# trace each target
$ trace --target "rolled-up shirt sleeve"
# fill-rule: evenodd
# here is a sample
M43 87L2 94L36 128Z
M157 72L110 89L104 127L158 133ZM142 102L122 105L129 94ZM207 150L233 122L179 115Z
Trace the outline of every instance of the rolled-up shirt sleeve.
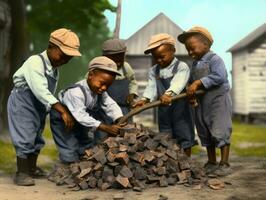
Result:
M227 74L224 62L223 61L220 57L216 55L211 60L209 65L210 67L210 73L209 75L204 77L200 79L205 88L208 89L218 85L222 85L227 79Z
M138 96L138 87L137 80L136 80L134 71L131 66L127 63L125 62L124 66L126 69L127 73L127 77L129 81L129 92L130 94L134 94Z
M85 98L83 93L80 88L72 88L74 89L70 89L64 93L64 96L62 100L65 105L66 105L73 116L81 125L88 127L92 129L92 131L96 130L99 126L101 122L102 121L97 120L90 115L87 111L87 109L85 103Z
M156 85L155 72L155 68L154 68L150 69L150 70L148 74L148 82L143 94L143 97L149 99L151 101L155 100L156 98L157 100L157 90Z
M114 121L119 118L123 116L122 111L120 107L118 105L107 93L108 92L104 92L102 95L102 97L101 108L103 109L107 116L108 116Z
M29 87L37 99L42 103L49 109L52 105L58 102L57 98L49 91L48 87L48 83L47 79L44 74L44 68L36 67L36 65L44 66L41 60L42 59L35 56L37 58L32 59L28 59L24 64L27 65L24 72L24 76L27 83Z
M176 94L180 94L182 91L186 86L188 82L190 74L190 70L186 63L180 62L178 69L176 73L171 81L170 86L166 91L167 92L174 92Z

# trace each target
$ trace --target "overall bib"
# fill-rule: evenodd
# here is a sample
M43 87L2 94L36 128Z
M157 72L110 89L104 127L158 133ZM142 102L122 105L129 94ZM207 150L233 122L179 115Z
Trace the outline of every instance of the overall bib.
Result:
M231 119L232 113L232 104L230 96L228 87L224 85L219 85L207 90L205 94L198 97L198 105L195 109L195 121L197 129L198 134L201 141L202 146L212 146L221 147L227 144L230 144L230 137L232 129L232 123ZM205 62L197 63L192 63L198 67L192 67L191 74L191 82L195 81L207 76L211 73L210 65L210 61L214 55L216 54L212 53L207 57Z
M74 162L79 160L80 155L84 154L85 150L93 146L96 142L99 136L98 131L94 132L91 132L89 127L86 127L77 122L75 122L73 129L66 133L65 125L61 116L55 109L51 109L50 116L50 123L53 136L55 143L59 152L59 156L62 161L67 162ZM99 109L99 105L101 102L101 96L98 97L97 103L95 107L91 109L87 109L86 112L87 112L96 119L100 120L101 116L101 110ZM62 93L62 97L67 90L78 87L80 88L85 98L85 105L87 105L87 97L85 88L79 84L74 84L66 88Z
M130 111L130 108L127 102L127 97L129 94L129 84L130 82L126 77L127 72L126 71L124 67L124 65L122 68L125 78L121 80L115 80L112 84L108 89L107 91L109 95L120 107L124 116L125 115Z
M169 106L160 106L158 109L158 113L159 131L169 133L174 137L179 145L184 149L191 147L195 144L194 137L195 136L194 131L192 113L189 105L186 99L181 99L175 102L174 102ZM155 71L157 91L159 97L164 94L166 90L170 87L170 83L173 77L177 71L179 63L179 61L177 61L172 71L173 76L169 78L165 79L159 78L160 71L160 67L161 66L157 65Z
M8 114L8 121L11 138L14 145L16 151L16 155L21 158L27 158L28 154L38 154L45 143L42 136L42 132L44 128L45 124L45 119L47 114L45 106L37 99L29 88L24 88L20 87L18 88L14 87L9 97L7 106ZM46 72L47 68L46 64L42 55L39 55L42 60L44 68L44 74L47 79L48 83L48 88L51 93L54 93L57 81L54 77L49 76ZM57 69L54 73L58 73ZM57 75L54 76L57 77Z

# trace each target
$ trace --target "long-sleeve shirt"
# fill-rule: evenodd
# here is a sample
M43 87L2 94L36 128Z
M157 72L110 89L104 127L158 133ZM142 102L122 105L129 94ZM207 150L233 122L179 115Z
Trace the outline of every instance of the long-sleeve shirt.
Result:
M124 61L124 66L126 73L126 77L125 75L122 68L121 68L118 70L121 75L120 76L116 76L116 80L121 80L127 78L129 81L129 94L133 94L138 95L138 86L137 82L135 78L135 74L133 69L132 68L129 63L125 62Z
M202 83L206 89L209 89L215 86L222 85L226 88L229 89L230 87L229 80L228 82L228 77L225 65L222 59L216 53L211 59L209 65L210 69L210 73L206 76L200 79ZM214 52L210 51L204 55L200 60L193 62L193 63L192 67L195 68L202 67L201 62L206 62L210 54L214 54L212 53Z
M73 116L81 125L88 127L93 131L97 129L101 122L101 121L97 120L91 116L92 115L86 111L89 109L91 110L99 105L98 102L99 95L93 92L89 87L86 80L85 79L75 83L82 85L85 90L85 92L86 98L84 95L83 91L78 87L76 87L66 90L63 96L61 92L65 90L60 91L59 96L59 100L65 105L66 105ZM102 97L100 104L100 106L106 114L108 116L114 121L119 118L123 116L122 112L120 108L117 104L107 93L108 92L103 92Z
M49 110L52 105L58 102L57 98L53 95L56 89L54 91L50 92L48 88L48 82L44 71L45 69L41 58L37 55L32 55L34 56L29 57L23 64L15 73L13 77L14 86L17 87L26 88L24 89L29 88L38 100L46 106L47 110ZM45 51L41 53L42 54L47 67L46 73L47 75L52 77L58 81L59 77L59 74L57 69L53 67L52 66L46 51Z
M166 79L167 78L174 77L171 81L170 86L166 91L166 93L168 92L172 92L175 94L179 94L185 87L186 86L189 79L190 74L190 70L186 63L180 61L179 64L176 74L173 76L173 75L172 72L174 65L178 58L174 58L172 62L171 62L169 66L160 69L160 78ZM143 97L148 99L151 101L158 99L157 89L156 84L156 80L155 73L156 65L154 65L150 70L148 74L148 83L144 91L143 96Z

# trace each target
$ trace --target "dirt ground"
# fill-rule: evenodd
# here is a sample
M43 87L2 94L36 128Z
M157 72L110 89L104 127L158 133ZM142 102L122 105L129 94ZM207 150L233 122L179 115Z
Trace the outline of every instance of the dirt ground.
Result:
M97 190L73 191L63 186L57 186L53 183L46 180L36 180L36 186L28 187L15 186L12 181L12 177L1 174L0 177L0 199L3 200L76 200L90 200L94 199L99 200L126 199L125 200L159 200L161 195L168 198L163 199L174 200L224 200L222 199L231 200L244 200L248 199L257 200L266 200L266 158L244 158L234 157L230 159L233 170L233 174L220 180L225 182L225 188L221 190L213 190L204 185L199 189L191 187L187 187L183 185L179 185L162 188L155 188L147 189L141 192L136 192L129 190L113 190L101 191ZM201 156L193 159L205 161Z

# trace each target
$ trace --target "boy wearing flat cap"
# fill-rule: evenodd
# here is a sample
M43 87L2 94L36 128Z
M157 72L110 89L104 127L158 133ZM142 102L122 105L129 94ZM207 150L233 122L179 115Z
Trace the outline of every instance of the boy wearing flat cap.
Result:
M171 102L171 97L185 91L190 72L189 67L185 63L180 61L174 56L175 52L175 39L167 33L161 33L151 37L148 47L143 53L147 54L151 53L153 58L156 63L149 71L148 85L147 85L143 95L143 99L137 102L134 106L141 106L148 102L159 98L164 105L158 108L158 113L159 131L172 134L173 137L175 137L177 142L185 152L187 156L191 156L191 147L195 144L194 137L194 131L191 110L186 100L182 99L176 102Z
M120 126L113 124L109 125L102 122L102 117L101 112L103 112L114 121L116 121L123 116L121 109L113 99L108 95L107 90L115 79L115 75L119 75L116 64L110 59L104 56L100 56L91 60L89 64L89 72L86 79L82 80L63 90L59 94L59 99L62 104L66 106L76 121L74 127L70 132L65 132L64 125L61 115L56 110L52 109L50 114L51 122L51 127L53 135L59 154L60 160L64 163L69 164L78 161L81 155L84 154L85 150L95 144L95 138L100 131L106 132L110 135L115 135L119 133Z
M14 87L9 97L7 107L9 128L12 141L16 151L17 159L17 170L14 181L17 185L28 186L36 184L32 178L44 176L44 172L40 168L36 167L37 158L41 149L44 145L44 141L42 137L42 133L45 123L46 114L49 111L51 107L59 112L64 121L64 125L68 130L73 126L74 120L68 112L54 96L59 76L58 71L58 67L69 62L70 59L75 56L81 56L79 49L80 44L78 36L70 30L62 28L51 33L47 50L46 50L38 55L34 55L28 58L13 76Z
M213 38L207 29L197 26L195 26L178 36L178 40L185 45L189 55L194 61L192 65L190 82L191 82L190 86L188 87L187 94L191 103L195 104L195 91L202 88L206 93L198 99L198 106L195 107L196 119L195 119L197 131L201 141L201 144L207 147L208 161L205 165L206 173L214 173L220 176L225 176L232 172L228 161L229 157L230 143L230 138L232 130L232 122L231 118L232 110L232 104L229 92L230 87L226 70L224 63L221 57L209 50L213 42ZM216 147L221 149L221 160L218 166L216 162L216 155L215 151Z
M116 78L112 85L107 90L110 97L114 99L118 104L122 110L124 116L125 115L130 111L130 108L133 104L134 100L138 95L138 87L137 82L135 78L135 74L132 68L129 63L125 62L125 55L126 49L127 49L123 40L117 39L109 39L104 42L102 46L102 55L106 56L112 60L117 64L118 70L121 75L120 76L116 76Z

